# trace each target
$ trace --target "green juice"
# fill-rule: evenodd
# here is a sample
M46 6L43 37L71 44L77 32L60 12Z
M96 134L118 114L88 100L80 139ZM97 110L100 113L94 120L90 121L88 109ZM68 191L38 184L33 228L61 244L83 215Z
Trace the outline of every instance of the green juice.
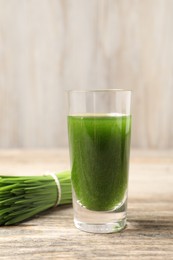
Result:
M106 115L90 115L68 116L68 126L69 140L72 174L72 184L75 195L79 204L90 210L99 211L107 211L112 210L122 203L126 196L127 190L129 159L130 146L131 124L131 116L128 116L116 114L110 114Z

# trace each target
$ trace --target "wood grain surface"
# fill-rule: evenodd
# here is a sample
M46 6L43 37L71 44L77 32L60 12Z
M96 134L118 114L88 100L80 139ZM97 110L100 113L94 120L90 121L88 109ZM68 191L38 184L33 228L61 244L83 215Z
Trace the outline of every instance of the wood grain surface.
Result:
M153 148L173 148L173 122L172 118L173 110L172 102L173 98L173 17L172 13L173 7L173 0L147 0L143 1L133 0L33 0L0 0L0 147L49 147L66 146L67 140L64 91L68 89L111 88L129 88L133 90L133 130L132 143L134 147Z
M173 259L173 173L173 151L142 151L134 150L131 155L129 190L128 217L128 223L127 227L123 232L111 234L91 234L80 231L75 228L73 224L73 211L71 206L65 206L50 210L17 226L7 227L0 227L0 259L8 260L11 259L24 259L28 260L32 259L106 259L117 259L124 260L128 259L137 260L146 259L150 260ZM40 150L36 151L18 150L0 151L0 171L5 174L42 174L48 170L58 171L69 168L68 150Z

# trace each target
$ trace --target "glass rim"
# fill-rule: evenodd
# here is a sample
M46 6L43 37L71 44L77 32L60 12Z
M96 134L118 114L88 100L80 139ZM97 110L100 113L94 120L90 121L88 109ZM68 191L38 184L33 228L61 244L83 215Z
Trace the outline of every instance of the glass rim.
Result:
M66 90L67 93L92 93L96 92L94 93L101 92L127 92L131 93L133 91L129 89L92 89L84 90L70 89L71 90Z

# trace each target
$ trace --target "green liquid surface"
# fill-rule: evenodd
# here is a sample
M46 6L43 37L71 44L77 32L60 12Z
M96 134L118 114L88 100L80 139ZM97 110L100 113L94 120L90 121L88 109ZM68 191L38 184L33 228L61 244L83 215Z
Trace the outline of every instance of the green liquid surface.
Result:
M90 116L84 116L68 116L68 127L72 174L72 183L75 194L79 203L83 206L90 210L101 211L106 211L114 209L120 204L121 204L126 195L127 189L130 144L131 122L131 116L116 115Z

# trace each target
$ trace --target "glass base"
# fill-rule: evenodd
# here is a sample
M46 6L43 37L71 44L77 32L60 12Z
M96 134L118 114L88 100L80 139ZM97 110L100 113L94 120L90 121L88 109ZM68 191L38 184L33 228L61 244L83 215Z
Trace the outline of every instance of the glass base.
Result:
M122 230L126 227L126 219L121 220L117 222L102 224L90 224L82 222L77 221L79 220L74 219L74 223L77 228L83 231L91 233L111 233L118 232Z
M118 232L122 230L126 227L126 210L127 200L124 200L122 204L118 207L111 211L95 211L89 210L82 206L75 200L73 200L74 214L74 223L77 228L81 230L86 232L97 233L109 233Z

